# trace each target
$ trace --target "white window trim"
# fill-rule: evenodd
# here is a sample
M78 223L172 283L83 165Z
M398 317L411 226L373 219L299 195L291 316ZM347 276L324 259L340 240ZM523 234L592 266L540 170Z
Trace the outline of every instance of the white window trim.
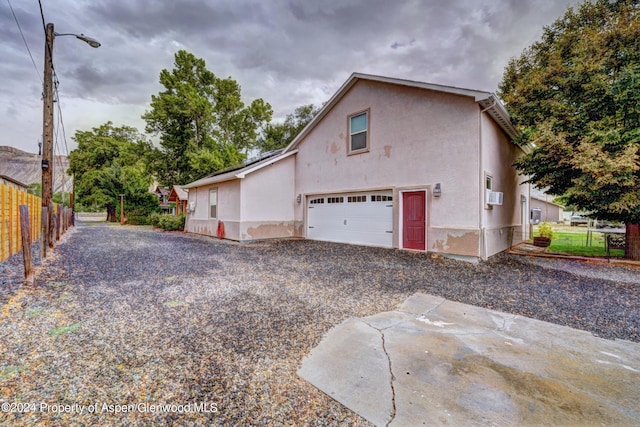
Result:
M487 195L487 190L489 190L493 191L493 175L485 170L484 175L484 195L483 193L485 208L487 210L491 210L493 209L493 205L488 204ZM491 185L487 186L487 180L489 180L490 184Z
M213 189L209 189L209 204L208 202L209 210L208 215L209 219L217 219L218 217L218 190L217 188L211 188ZM213 206L211 202L211 196L215 191L216 203L215 202L216 210L216 216L214 217L211 216L211 207Z

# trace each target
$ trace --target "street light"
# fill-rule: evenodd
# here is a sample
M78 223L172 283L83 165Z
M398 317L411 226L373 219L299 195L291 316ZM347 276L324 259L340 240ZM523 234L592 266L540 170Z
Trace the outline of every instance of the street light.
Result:
M54 37L63 36L74 36L90 45L91 47L96 48L100 47L101 45L98 41L81 33L82 34L66 33L60 33L54 32Z
M45 30L44 69L43 96L43 140L42 163L42 207L44 212L46 207L46 216L43 212L41 226L42 233L41 242L41 254L43 259L46 258L47 245L53 247L51 226L53 213L51 207L52 192L53 148L53 64L52 60L53 50L53 42L55 37L60 36L72 35L95 48L99 47L101 44L94 39L80 34L62 33L55 33L53 23L48 23Z

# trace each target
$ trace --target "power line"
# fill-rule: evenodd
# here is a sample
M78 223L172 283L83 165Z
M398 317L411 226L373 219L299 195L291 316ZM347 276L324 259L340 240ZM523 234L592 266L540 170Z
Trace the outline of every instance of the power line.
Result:
M59 84L59 80L54 70L54 76L55 80L54 89L56 96L57 103L57 107L59 114L60 126L61 126L64 145L65 151L65 155L68 156L69 155L69 151L64 124L62 116L62 112L60 102L60 98L58 88Z
M40 13L42 20L43 29L45 32L45 36L46 34L46 27L45 20L44 16L43 11L41 0L38 0L39 5Z
M42 23L45 36L45 44L50 58L53 58L53 53L52 53L50 44L47 42L47 38L46 34L47 34L45 19L43 12L43 10L41 0L38 0L39 7L41 19L42 19ZM51 68L54 73L55 73L55 69L53 63L53 59L51 59ZM50 65L45 64L45 67Z
M11 12L19 30L20 34L25 45L29 55L32 63L40 81L43 82L43 80L36 65L35 61L29 47L22 30L16 15L12 6L10 0L7 0L7 2L11 11Z

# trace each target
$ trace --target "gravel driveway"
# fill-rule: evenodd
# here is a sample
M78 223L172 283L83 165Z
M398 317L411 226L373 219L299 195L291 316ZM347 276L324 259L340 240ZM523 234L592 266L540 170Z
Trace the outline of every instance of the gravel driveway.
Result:
M90 225L77 227L46 262L33 287L23 287L0 299L0 402L10 404L0 420L13 425L276 425L367 425L364 420L295 376L301 360L331 327L350 317L361 317L392 309L417 291L586 330L608 339L619 338L640 342L640 270L590 266L587 273L595 278L560 271L557 262L540 265L503 255L476 265L401 251L298 240L239 244L179 233L164 233L146 228Z

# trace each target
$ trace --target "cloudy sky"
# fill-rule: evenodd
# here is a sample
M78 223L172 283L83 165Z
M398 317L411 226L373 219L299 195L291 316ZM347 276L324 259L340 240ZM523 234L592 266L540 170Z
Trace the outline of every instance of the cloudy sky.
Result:
M301 104L320 104L328 99L353 71L495 92L507 62L540 37L543 27L562 15L568 6L578 4L576 0L243 0L224 1L202 0L42 0L45 22L53 22L57 33L83 33L100 41L103 45L97 50L72 37L56 37L54 49L54 65L59 79L60 107L69 150L75 147L72 137L76 130L87 130L109 121L145 129L140 116L147 109L151 96L161 90L158 80L161 69L172 69L175 51L184 49L205 60L208 68L220 77L232 77L240 83L245 101L262 98L273 106L275 120L281 119ZM3 0L0 6L0 143L37 153L42 131L41 81L44 58L44 29L37 0ZM33 57L34 65L9 7L10 2ZM60 132L60 153L65 151Z

